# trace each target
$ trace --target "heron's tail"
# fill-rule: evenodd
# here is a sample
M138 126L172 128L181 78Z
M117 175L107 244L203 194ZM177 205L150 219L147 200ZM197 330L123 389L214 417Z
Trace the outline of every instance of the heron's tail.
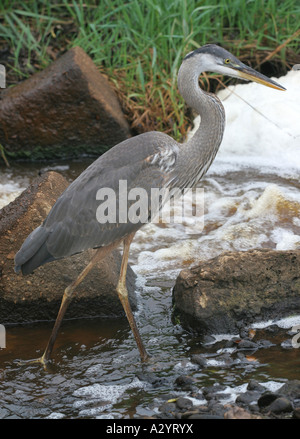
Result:
M46 263L54 260L55 258L51 255L47 249L46 242L49 235L49 231L45 230L44 226L39 226L27 237L20 249L17 253L15 257L15 272L19 273L20 269L24 275L32 273L34 269Z

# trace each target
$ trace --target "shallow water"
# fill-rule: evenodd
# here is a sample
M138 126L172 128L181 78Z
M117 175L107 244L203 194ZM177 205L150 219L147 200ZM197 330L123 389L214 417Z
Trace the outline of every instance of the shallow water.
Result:
M299 379L299 350L290 346L292 335L289 331L291 327L300 324L300 318L288 323L276 337L268 328L257 328L254 340L263 338L271 341L273 346L251 353L228 349L228 336L218 336L213 343L204 343L200 337L190 334L172 322L172 304L171 291L179 271L197 261L208 259L228 250L247 250L253 248L295 249L300 247L300 181L300 148L299 125L300 107L300 77L294 74L277 80L289 90L284 98L280 92L266 96L269 90L252 84L236 87L235 91L249 101L256 93L264 104L260 109L269 120L252 110L245 119L244 104L225 100L227 123L224 140L214 163L202 183L204 190L204 211L200 218L186 219L180 224L149 224L138 232L131 249L130 263L138 276L138 293L139 306L136 318L143 340L151 358L147 364L141 364L137 348L126 320L109 320L93 319L64 321L53 354L54 363L46 370L37 364L18 366L14 360L35 358L42 355L54 322L41 322L30 325L6 327L6 348L0 351L0 418L15 417L25 418L60 417L76 418L87 417L131 418L156 415L163 401L182 394L191 396L191 392L178 387L175 381L178 376L187 375L194 377L193 404L203 404L205 400L201 392L202 387L218 384L225 385L219 400L223 402L234 401L237 395L245 390L247 381L254 378L270 389L276 390L288 379ZM21 192L40 171L54 169L72 181L92 160L86 160L70 163L59 162L48 165L17 164L9 169L0 169L0 202L3 206ZM209 364L203 369L191 362L191 355L203 353Z
M23 360L41 356L53 324L46 322L7 328L7 348L1 351L0 372L1 418L20 418L65 417L69 418L92 417L125 418L155 416L158 412L158 408L165 400L183 395L191 396L191 392L183 390L175 384L176 378L186 374L195 379L195 389L193 395L194 405L205 403L205 399L201 393L203 387L220 384L225 386L218 399L223 403L234 401L237 395L246 390L246 384L251 379L256 379L268 389L276 390L288 379L299 379L299 353L297 349L284 349L279 345L283 340L292 338L284 333L274 338L261 330L257 334L271 340L275 345L267 349L261 349L252 354L248 355L249 361L241 360L238 352L230 354L231 363L227 365L226 348L227 339L207 344L202 344L200 338L190 335L179 327L172 324L170 316L171 300L168 290L146 289L141 300L141 310L137 318L141 334L151 358L147 364L142 364L134 341L126 321L122 320L105 321L98 319L65 321L55 347L53 358L54 362L45 370L38 364L28 364L20 366L13 361L19 358ZM205 354L208 363L206 368L202 369L191 361L191 354Z

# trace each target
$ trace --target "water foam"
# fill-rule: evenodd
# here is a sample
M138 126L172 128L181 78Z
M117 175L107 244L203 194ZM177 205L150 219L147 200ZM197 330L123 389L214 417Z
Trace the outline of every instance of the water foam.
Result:
M81 399L73 403L75 409L80 409L79 414L81 416L95 416L105 411L109 410L128 389L137 388L145 388L145 383L141 381L136 377L132 382L127 384L113 385L104 385L97 383L87 386L78 389L74 391L73 395ZM97 405L97 407L87 407L92 403Z
M28 184L28 178L22 178L14 176L10 171L6 170L0 173L0 209L11 202L18 196L19 196Z
M295 326L300 325L300 315L293 315L295 316L291 316L280 319L277 319L259 322L254 323L254 324L250 326L255 329L263 329L267 327L272 325L276 325L284 329L290 329L294 327Z
M218 96L222 101L225 108L226 118L226 126L222 143L219 151L211 169L215 170L221 163L225 168L225 172L235 170L243 165L249 167L264 168L264 172L271 172L277 169L284 175L288 172L298 174L300 167L300 72L291 70L287 75L275 79L287 89L284 93L276 90L262 86L256 83L240 84L233 86L219 92ZM194 128L190 135L198 128L201 117L197 117L194 122Z

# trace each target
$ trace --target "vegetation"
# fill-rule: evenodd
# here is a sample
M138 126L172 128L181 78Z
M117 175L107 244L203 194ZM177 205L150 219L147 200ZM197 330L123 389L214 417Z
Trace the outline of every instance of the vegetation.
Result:
M154 129L164 131L179 139L186 131L188 125L183 101L178 94L176 83L177 71L184 54L206 43L217 43L268 74L283 73L295 63L299 63L300 21L300 4L298 0L194 0L88 0L24 1L2 0L0 8L0 62L7 65L7 84L13 84L44 68L66 50L76 45L81 46L92 58L101 71L107 75L117 92L133 129L137 132ZM217 80L209 81L210 76L204 76L204 86L215 89L218 85Z

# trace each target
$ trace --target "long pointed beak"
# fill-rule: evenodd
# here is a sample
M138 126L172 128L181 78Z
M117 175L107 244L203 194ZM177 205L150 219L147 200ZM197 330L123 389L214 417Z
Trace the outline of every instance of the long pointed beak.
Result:
M232 66L240 78L256 82L269 87L279 90L286 90L284 87L262 74L253 69L252 68L245 65L241 65L243 66Z

